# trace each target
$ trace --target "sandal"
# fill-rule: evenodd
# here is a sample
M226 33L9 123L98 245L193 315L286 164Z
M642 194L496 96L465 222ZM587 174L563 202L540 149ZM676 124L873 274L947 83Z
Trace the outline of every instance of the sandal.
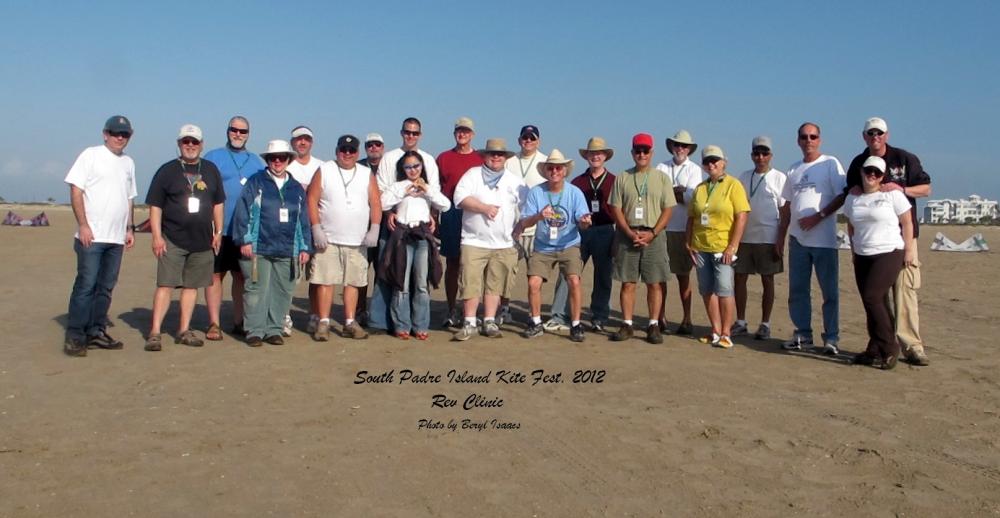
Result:
M161 351L162 347L162 340L160 334L152 334L146 339L144 350L152 352Z
M203 346L204 342L195 335L192 330L185 331L175 338L175 343L195 347L199 347Z
M419 331L414 333L415 337L419 340L423 341L428 339L430 335L426 332Z
M406 332L396 332L395 335L398 339L403 340L409 340L410 336L410 334Z
M220 327L217 323L212 323L209 327L205 334L205 339L212 341L219 341L223 340L223 335Z

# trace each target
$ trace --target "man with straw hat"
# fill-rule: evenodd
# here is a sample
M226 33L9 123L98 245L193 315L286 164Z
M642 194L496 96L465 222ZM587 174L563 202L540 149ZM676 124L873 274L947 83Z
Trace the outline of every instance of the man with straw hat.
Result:
M516 281L517 251L514 245L513 232L520 208L523 203L527 189L522 179L504 167L504 162L514 154L507 150L504 140L498 138L488 140L484 149L478 151L484 159L484 165L469 169L456 186L454 196L455 206L463 210L461 244L460 296L464 301L464 324L453 336L458 342L470 339L476 332L476 315L481 295L484 295L484 319L481 333L487 337L498 338L502 336L496 317L501 298L509 295Z
M554 266L558 265L561 277L566 279L569 289L572 317L570 335L572 341L581 343L584 339L584 331L580 321L581 308L580 277L583 267L579 245L581 240L579 229L586 229L591 225L592 218L582 191L572 184L566 185L565 180L572 170L574 161L565 158L558 149L553 149L547 160L537 164L538 171L547 179L546 183L531 188L528 192L520 220L515 229L517 236L522 228L537 225L534 240L534 251L528 262L529 303L532 319L524 334L527 339L543 335L541 316L541 286Z
M601 137L593 137L587 142L587 147L579 150L580 154L587 162L589 166L585 172L573 179L571 183L583 192L592 221L591 227L580 230L580 245L581 259L584 265L592 257L594 262L594 278L589 308L591 313L591 328L596 332L603 332L610 313L610 300L612 289L614 222L608 201L616 176L605 168L605 163L613 157L614 152ZM569 287L561 276L556 285L552 306L553 320L570 312L567 303Z
M671 178L675 200L679 207L673 211L666 228L666 243L670 269L677 279L679 295L683 312L682 319L675 333L681 335L690 335L693 330L691 317L692 291L690 284L690 276L693 266L690 256L687 252L685 234L688 218L687 204L693 195L694 191L702 181L704 174L700 166L688 158L698 147L687 130L682 129L666 140L667 151L672 155L672 159L659 164L656 168ZM666 329L665 311L667 292L665 282L661 287L662 299L659 317L659 323L662 331Z

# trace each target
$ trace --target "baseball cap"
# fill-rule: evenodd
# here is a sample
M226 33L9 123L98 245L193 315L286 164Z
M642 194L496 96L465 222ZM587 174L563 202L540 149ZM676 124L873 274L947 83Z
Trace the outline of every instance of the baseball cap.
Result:
M866 120L864 127L863 132L866 132L872 129L877 129L885 133L889 132L888 131L888 127L886 122L882 119L878 117L873 117Z
M131 135L133 132L132 126L129 120L125 117L121 115L116 115L108 118L104 126L104 131L111 132L126 132Z
M720 146L714 145L706 145L702 152L702 159L713 157L725 160L726 158L723 151Z
M885 160L880 157L874 156L869 156L864 162L862 166L862 170L869 167L873 167L885 174L886 166Z
M525 125L520 129L519 137L523 137L529 134L535 136L536 138L540 138L540 134L538 128L533 125Z
M755 149L759 147L766 147L769 151L773 150L772 141L770 137L766 136L756 136L752 141L752 145L751 150Z
M379 142L384 144L384 139L380 134L376 133L370 133L366 135L365 143L374 142Z
M203 136L202 131L198 126L191 124L186 124L181 127L178 135L177 140L180 140L186 137L194 138L200 142L203 140Z
M454 129L465 128L474 131L474 123L471 118L467 117L460 117L455 121L454 125Z
M645 146L651 148L653 147L653 139L652 135L645 133L639 133L634 136L632 140L632 147L641 146Z
M314 137L313 133L309 127L305 126L298 126L292 130L291 135L292 139L302 136L308 136L312 139Z
M337 148L346 147L355 148L353 149L357 150L359 146L359 141L355 136L351 135L344 135L339 137L337 143Z

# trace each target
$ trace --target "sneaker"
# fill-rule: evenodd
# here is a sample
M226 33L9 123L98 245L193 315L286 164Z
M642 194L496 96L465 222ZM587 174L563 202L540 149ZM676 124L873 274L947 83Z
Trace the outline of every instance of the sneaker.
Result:
M533 322L521 333L524 338L533 338L541 336L544 334L544 326L541 324L537 324Z
M78 357L85 357L87 354L87 344L78 339L67 337L64 343L64 353L69 356Z
M368 332L358 324L356 320L350 324L343 327L342 334L343 338L362 339L366 339L368 336Z
M730 336L741 336L749 334L748 328L746 323L737 323L739 322L733 324L730 330Z
M281 335L287 337L292 336L293 324L292 320L289 314L284 317L284 320Z
M591 331L598 333L606 333L606 323L601 320L593 320L591 323Z
M646 329L647 334L646 341L651 344L662 344L663 342L662 334L660 328L658 324L650 325Z
M693 325L689 322L686 323L681 323L676 330L674 334L681 335L693 335Z
M312 334L314 340L317 341L324 342L329 340L329 334L330 328L329 321L324 322L322 321L317 321L315 324L315 328Z
M718 334L712 333L703 336L699 338L699 342L703 344L713 345L713 346L717 344L721 338Z
M611 340L614 341L619 342L628 340L634 337L634 330L632 325L628 324L622 324L618 331L611 335Z
M569 331L569 327L563 322L557 319L552 318L545 322L543 325L544 330L550 333L560 333Z
M443 323L441 327L447 329L447 328L456 329L460 329L463 325L463 318L461 314L456 310L452 311Z
M453 340L458 341L467 341L476 334L476 326L475 326L467 322L466 321L460 329L453 334Z
M811 337L805 337L797 335L793 335L792 339L783 343L782 348L786 350L802 350L804 346L813 346L813 341Z
M504 322L513 322L509 305L502 305L496 318L496 322L497 326L503 325Z
M770 331L770 327L765 325L761 324L758 328L754 336L754 340L765 340L770 339L771 335Z
M929 359L924 351L920 349L909 348L904 351L904 357L906 361L912 365L919 366L929 366Z
M87 346L95 346L102 349L115 350L123 349L123 342L114 339L103 330L100 334L88 337Z
M570 337L571 341L576 342L583 342L585 338L585 332L582 324L578 324L571 327L570 330Z
M824 344L821 348L817 347L816 351L826 355L835 356L839 355L839 350L837 342L832 340L824 340Z
M314 335L318 329L320 318L316 315L310 315L310 317L306 327L306 334Z
M492 338L502 338L502 333L496 320L493 321L484 321L483 326L482 324L481 334L487 337Z
M730 336L722 335L713 345L713 346L722 348L729 349L733 347L733 343Z

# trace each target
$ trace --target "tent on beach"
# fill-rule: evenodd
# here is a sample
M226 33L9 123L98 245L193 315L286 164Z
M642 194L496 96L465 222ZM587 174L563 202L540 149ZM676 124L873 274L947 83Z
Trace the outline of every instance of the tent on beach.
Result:
M962 242L957 244L948 238L942 233L938 232L934 240L931 245L931 250L939 251L962 252L980 252L989 251L989 248L981 233L977 233Z
M30 219L26 219L10 211L9 210L1 225L33 227L50 226L49 220L48 219L44 212Z

